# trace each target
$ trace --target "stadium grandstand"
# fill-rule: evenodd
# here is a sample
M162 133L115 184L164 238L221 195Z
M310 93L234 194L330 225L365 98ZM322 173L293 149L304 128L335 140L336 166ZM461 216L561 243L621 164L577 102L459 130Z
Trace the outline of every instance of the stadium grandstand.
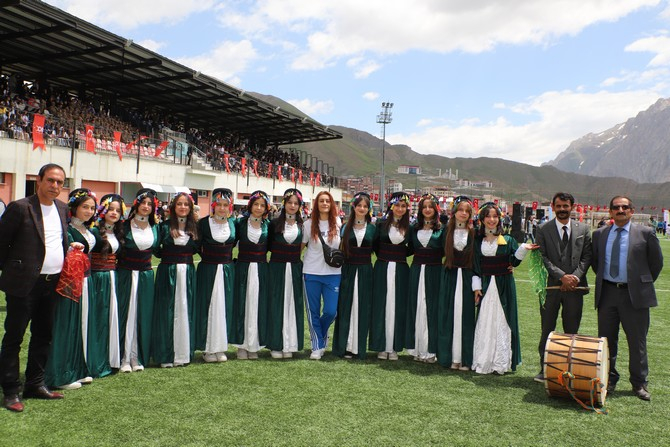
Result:
M87 187L100 196L114 191L129 200L140 187L154 187L164 201L179 191L190 191L201 208L208 209L210 194L215 187L227 187L235 192L235 205L244 205L251 192L258 189L268 192L274 202L280 202L284 190L290 187L301 188L308 203L320 190L328 189L340 204L342 194L333 171L320 173L308 153L291 148L294 144L340 138L341 134L305 116L287 111L262 99L171 60L43 2L35 0L0 0L0 186L0 199L5 203L33 193L37 171L43 164L54 162L64 167L68 177L63 199L72 188Z

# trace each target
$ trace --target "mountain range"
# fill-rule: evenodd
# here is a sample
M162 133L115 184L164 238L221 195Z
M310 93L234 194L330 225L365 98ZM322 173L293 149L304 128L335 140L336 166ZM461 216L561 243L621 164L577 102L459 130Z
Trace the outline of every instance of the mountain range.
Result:
M670 209L670 173L666 172L670 153L662 148L670 142L670 100L659 100L651 108L626 122L598 135L590 134L574 142L552 162L539 167L502 159L450 157L420 154L405 144L385 144L385 175L404 184L405 189L433 185L447 186L458 193L481 197L485 194L493 194L509 201L536 201L548 203L556 191L571 192L579 203L605 206L614 194L629 195L638 209L643 206ZM344 135L342 139L297 144L292 147L307 152L335 168L335 175L339 177L357 177L380 175L382 140L366 132L346 127L332 125L328 126ZM492 188L484 190L473 188L460 188L443 175L450 169L462 179L492 182ZM300 116L307 115L281 99L268 95L254 94L262 99ZM398 174L396 169L401 165L421 166L422 176ZM605 169L610 159L617 161L610 170ZM598 160L607 151L614 151L608 154L607 162ZM653 179L659 181L651 183L643 179Z

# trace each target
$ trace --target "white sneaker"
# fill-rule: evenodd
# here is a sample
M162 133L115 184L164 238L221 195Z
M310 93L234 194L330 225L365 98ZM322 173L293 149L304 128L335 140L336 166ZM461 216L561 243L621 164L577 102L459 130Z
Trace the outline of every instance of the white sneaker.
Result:
M460 366L458 369L461 371L469 371L470 369L470 367L466 366Z
M228 358L224 352L218 352L220 353L216 353L217 361L218 362L226 362Z
M248 352L247 350L242 348L238 348L237 355L237 359L243 360L247 360L249 358L248 356Z
M130 364L129 363L125 363L123 364L122 364L119 370L123 373L128 373L132 372L132 368Z
M283 358L293 358L293 353L291 352L283 352L282 354Z
M73 390L78 389L82 387L82 384L78 382L74 382L72 383L56 387L57 388L63 390Z
M461 364L459 363L452 363L450 367L450 369L454 370L458 370L461 366Z
M144 369L143 365L139 364L137 360L136 359L132 359L130 363L133 372L143 371Z
M163 363L159 366L161 366L161 368L173 368L174 364L172 363Z
M271 357L274 359L283 359L284 357L282 352L280 351L271 351Z
M204 361L207 363L213 363L218 362L218 358L216 354L214 353L204 353L203 356Z
M178 362L174 362L174 366L177 367L182 367L186 365L187 364L189 363Z
M392 351L388 353L388 360L395 361L397 361L399 358L397 352L393 351Z
M378 359L382 360L386 360L390 357L389 356L387 352L379 352L377 356Z
M88 384L92 383L93 379L91 376L87 376L83 378L78 380L79 383L84 384Z
M323 354L325 351L325 349L316 349L315 351L314 349L310 355L310 359L315 360L319 360L322 358Z
M248 352L248 359L253 360L257 360L258 358L258 352Z
M432 364L437 362L437 360L435 355L431 355L431 356L425 358L423 361L426 363Z

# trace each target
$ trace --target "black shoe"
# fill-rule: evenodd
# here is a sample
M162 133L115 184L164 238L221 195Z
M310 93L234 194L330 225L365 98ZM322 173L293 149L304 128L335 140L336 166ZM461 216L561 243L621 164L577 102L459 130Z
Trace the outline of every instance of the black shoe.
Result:
M545 381L545 377L544 379L543 373L540 373L536 375L533 380L540 383L544 383Z
M645 385L642 386L633 388L633 392L639 399L647 401L650 401L651 397L651 396Z
M616 383L614 382L609 382L607 388L607 392L608 394L612 394L615 391L616 387Z
M28 388L24 390L23 395L23 399L29 398L44 399L48 400L59 399L63 399L63 394L58 392L52 392L45 386L40 386L36 388Z
M7 410L15 412L22 412L24 409L24 405L19 398L18 394L12 394L10 395L5 395L3 401L3 405Z

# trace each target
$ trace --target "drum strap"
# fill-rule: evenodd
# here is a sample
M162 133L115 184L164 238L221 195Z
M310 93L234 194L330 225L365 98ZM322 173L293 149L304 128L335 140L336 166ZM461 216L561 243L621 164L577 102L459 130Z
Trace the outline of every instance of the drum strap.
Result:
M598 414L608 414L608 410L604 408L597 408L595 405L595 396L598 389L602 389L605 385L600 380L600 378L595 378L591 379L590 396L591 404L590 406L581 401L575 394L569 384L576 377L570 371L565 371L560 375L558 377L559 384L565 388L574 400L580 404L584 409L595 412Z

